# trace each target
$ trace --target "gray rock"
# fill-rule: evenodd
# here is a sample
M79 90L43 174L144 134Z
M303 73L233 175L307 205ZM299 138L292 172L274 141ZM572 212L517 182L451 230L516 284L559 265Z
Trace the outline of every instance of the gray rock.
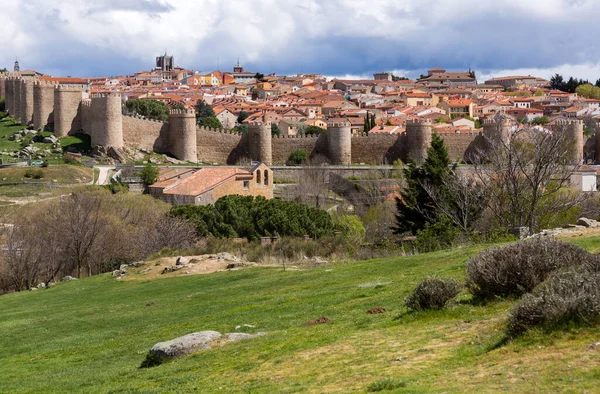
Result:
M157 343L151 348L150 353L160 359L181 357L196 352L196 351L209 349L214 341L221 338L221 333L214 331L203 331L190 334L168 341Z
M186 257L180 256L176 259L176 265L178 266L185 265L189 264L189 260Z
M225 334L227 338L227 341L234 342L250 339L256 338L264 335L266 334L261 332L256 334L238 333L229 333Z
M164 155L163 155L166 161L172 164L179 164L183 163L183 162L171 157Z
M45 282L44 284L43 282L37 285L38 290L39 289L47 288L46 287Z
M592 219L584 218L586 217L582 217L578 219L577 224L588 228L599 227L600 225L600 223L597 221Z
M66 276L61 279L62 282L67 282L75 280L76 280L78 279L71 276Z
M42 140L43 143L55 144L58 140L54 135L49 135L51 136L44 137Z

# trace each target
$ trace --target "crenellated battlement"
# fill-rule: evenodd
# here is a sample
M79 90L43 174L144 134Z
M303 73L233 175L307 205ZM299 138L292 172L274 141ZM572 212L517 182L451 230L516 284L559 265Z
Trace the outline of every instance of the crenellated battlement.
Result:
M277 135L273 136L273 138L278 139L312 139L316 140L321 136L319 135L305 135L300 134L293 136L289 136Z
M347 127L351 127L351 123L349 122L328 122L327 125L328 128L338 128Z
M433 124L432 120L428 119L409 119L406 121L406 125L409 126L432 126Z
M59 92L83 92L85 86L81 85L63 85L59 84L55 86L55 90Z
M165 124L169 122L150 118L137 114L123 114L122 116L130 118L138 119L144 121L148 122Z
M248 121L248 126L251 127L260 127L264 126L269 127L271 126L271 122L253 121L249 122Z
M59 85L57 83L50 81L46 81L36 80L33 82L34 86L42 88L55 88Z
M122 94L119 92L107 92L103 93L95 93L90 95L90 98L93 99L97 99L120 98L122 97Z
M579 126L583 127L584 124L582 120L574 119L558 119L553 123L557 126Z
M399 133L401 134L395 133L396 134L382 133L372 133L359 132L357 133L352 134L351 138L364 138L379 139L377 138L384 139L396 139L400 136L406 134L404 133Z
M197 112L193 109L172 109L170 110L169 111L169 116L178 116L191 117L195 117Z

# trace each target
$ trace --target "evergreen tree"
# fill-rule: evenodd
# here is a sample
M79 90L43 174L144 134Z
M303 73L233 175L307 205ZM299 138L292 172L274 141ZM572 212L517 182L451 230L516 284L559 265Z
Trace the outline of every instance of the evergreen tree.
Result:
M550 82L551 89L562 90L565 88L564 84L564 80L561 74L555 74L551 77Z
M435 210L433 202L428 194L422 186L426 181L434 187L443 188L443 181L450 171L450 161L447 150L440 136L433 133L431 145L428 150L428 157L423 165L419 166L410 158L404 173L406 181L406 186L401 193L401 197L396 199L397 212L396 219L397 222L394 231L397 234L403 234L409 232L415 235L418 230L425 228L426 224L435 222L438 215Z

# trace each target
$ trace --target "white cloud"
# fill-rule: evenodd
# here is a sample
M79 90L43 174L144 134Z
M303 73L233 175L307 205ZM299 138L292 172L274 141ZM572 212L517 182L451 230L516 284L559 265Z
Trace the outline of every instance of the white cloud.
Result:
M191 68L207 70L215 68L218 63L229 69L238 57L251 69L267 73L317 72L329 75L369 75L380 70L405 70L405 76L414 77L436 65L451 69L465 69L471 66L482 75L496 75L500 72L522 68L549 75L557 70L564 74L596 79L596 65L600 63L600 45L593 38L600 34L600 29L595 20L600 10L600 2L592 0L444 0L226 0L3 0L0 22L0 57L7 68L17 56L23 67L62 75L107 74L128 73L153 66L154 57L165 50L175 55L176 63Z

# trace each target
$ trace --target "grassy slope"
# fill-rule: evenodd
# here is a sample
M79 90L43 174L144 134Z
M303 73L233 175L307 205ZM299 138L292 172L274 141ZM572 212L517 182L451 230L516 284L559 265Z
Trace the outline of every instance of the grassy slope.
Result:
M446 311L406 314L400 302L422 277L433 274L464 278L464 262L482 248L472 247L412 257L361 262L307 271L284 271L274 268L262 268L200 276L145 280L116 281L107 275L57 285L49 290L0 296L0 392L191 392L361 392L372 382L387 377L403 380L406 392L486 392L501 391L522 392L595 391L600 377L598 350L590 351L587 347L600 339L600 328L579 329L545 336L538 333L497 348L506 315L512 304L506 301L483 306L470 304L464 294L461 302ZM233 331L235 326L244 323L256 325L258 330L268 332L268 336L199 353L150 369L137 369L147 351L154 343L201 330ZM304 328L301 324L322 315L331 317L331 324ZM375 281L394 282L390 285L359 289L358 284ZM589 248L598 248L600 237L575 241ZM389 313L380 315L366 315L367 309L378 306L386 307Z
M13 117L6 117L0 120L0 150L12 151L22 149L21 143L9 140L9 137L13 135L18 131L24 129L25 127L16 123ZM81 150L89 149L89 140L84 135L74 135L61 138L60 139L62 149L72 146L76 147ZM62 153L47 155L45 158L50 164L63 164L64 162ZM44 143L34 143L33 146L42 149L51 149L52 144ZM9 162L20 161L5 155L0 155L0 157ZM43 132L42 136L48 136L54 133L51 132Z

